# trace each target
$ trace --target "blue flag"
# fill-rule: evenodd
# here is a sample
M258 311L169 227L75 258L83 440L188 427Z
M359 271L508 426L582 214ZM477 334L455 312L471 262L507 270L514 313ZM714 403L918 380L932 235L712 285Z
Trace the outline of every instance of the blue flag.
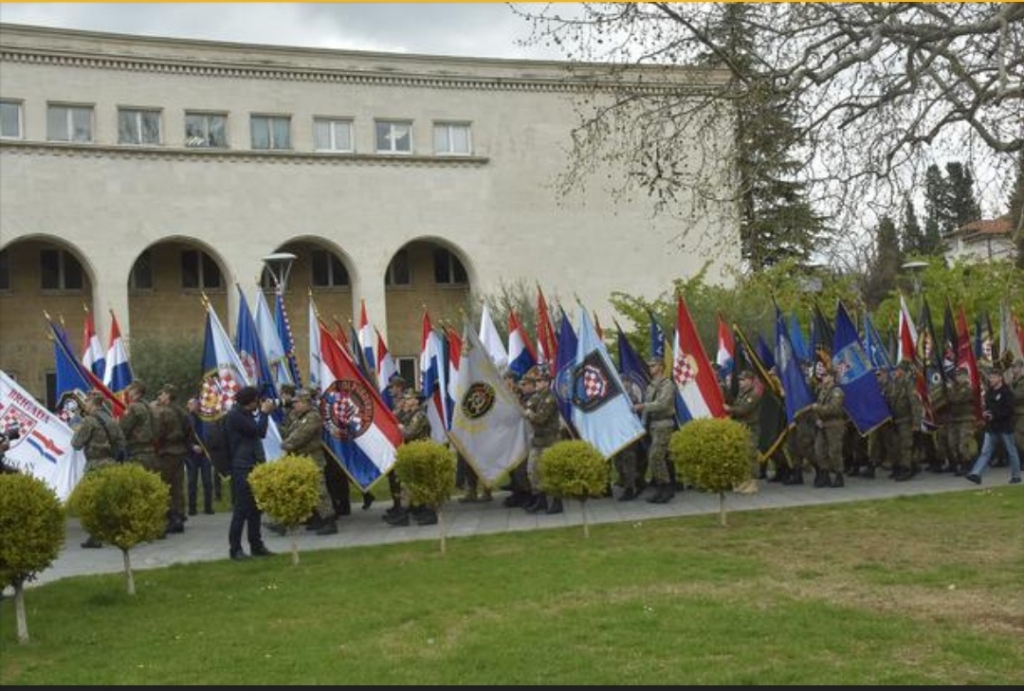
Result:
M869 313L865 311L864 320L864 346L869 360L874 369L884 369L890 372L894 368L886 345L882 340L870 317Z
M771 370L776 364L772 349L767 343L762 335L758 333L757 338L756 349L758 357L763 364L766 370Z
M605 345L597 333L586 310L581 307L579 311L581 324L572 377L571 401L572 421L581 438L592 445L608 458L645 435L645 429L632 409L632 403L626 394L621 380L609 356ZM563 351L565 342L559 340L559 354Z
M784 394L784 400L787 423L792 425L799 414L815 402L814 398L800 362L791 343L788 329L781 311L776 308L776 369Z
M812 355L810 351L798 318L795 312L791 312L789 319L788 337L794 354L798 362L806 366L811 361Z
M235 347L241 361L245 368L249 381L260 391L261 395L270 398L277 398L278 394L273 375L263 347L260 341L253 316L249 308L243 292L240 286L236 284L239 296L239 310L235 336ZM284 414L277 410L279 416Z
M874 373L874 369L859 339L857 330L841 301L837 305L835 328L832 352L832 364L836 372L836 382L845 393L845 409L863 437L890 418L891 414Z
M560 412L564 421L574 436L578 435L572 425L572 392L573 374L578 343L576 334L568 317L563 311L560 324L558 340L557 363L553 375L553 389L559 402Z
M274 318L279 337L287 360L292 382L297 386L301 386L301 380L290 321L288 317L280 287L275 294L275 309Z
M618 368L622 382L627 394L633 403L641 403L650 380L646 365L623 332L617 323L617 344Z
M649 322L650 348L651 358L665 359L665 346L666 340L663 329L658 322L654 314L648 309Z

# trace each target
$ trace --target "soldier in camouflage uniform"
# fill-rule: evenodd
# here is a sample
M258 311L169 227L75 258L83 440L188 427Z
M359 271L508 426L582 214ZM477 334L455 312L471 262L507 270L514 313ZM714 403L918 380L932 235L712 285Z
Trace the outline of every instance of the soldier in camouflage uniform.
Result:
M913 365L906 359L898 363L894 375L894 385L892 391L892 399L888 401L893 417L896 434L896 452L892 459L892 468L889 477L898 481L908 481L915 473L914 440L915 418L920 425L920 417L915 414L915 408L920 409L920 401L915 392L913 380L914 376Z
M561 513L563 509L561 497L554 497L549 507L546 494L540 491L541 483L541 474L538 460L544 451L560 439L561 418L557 399L551 389L551 375L547 365L537 365L527 372L522 379L523 394L527 397L525 408L525 417L530 424L533 432L529 454L527 460L527 471L533 498L524 508L529 513L545 512L551 514Z
M430 423L425 410L425 401L422 395L414 390L405 390L401 398L398 402L398 410L399 428L403 436L403 443L431 439ZM408 507L386 519L388 523L394 526L408 526L410 522L410 515L420 525L432 525L438 522L436 512L425 506L412 504L406 492L403 491L405 502Z
M126 390L129 403L124 413L118 421L128 446L128 460L139 463L148 470L159 473L159 465L155 450L156 430L156 420L150 405L144 399L146 387L143 381L136 379Z
M156 442L159 473L162 479L169 489L169 501L166 533L184 533L185 509L184 475L185 460L188 450L190 424L186 413L176 402L176 386L166 383L161 389L152 407L156 425Z
M954 379L949 385L946 395L949 406L949 421L945 428L947 449L954 474L959 477L966 476L977 450L976 434L978 425L975 416L973 393L970 383L970 374L968 368L961 367L956 370Z
M948 397L948 386L943 375L935 374L928 388L929 398L932 407L936 429L932 432L925 434L926 457L928 470L937 473L945 472L951 468L950 457L950 450L948 444L948 429L951 418L950 403Z
M657 485L657 493L647 501L653 503L668 503L674 497L675 489L668 467L670 462L668 455L669 440L676 427L675 414L675 385L665 373L665 362L659 358L652 358L647 361L650 380L644 394L644 401L633 406L633 410L641 413L641 417L650 438L648 450L648 464L651 474L651 483Z
M845 394L835 381L834 369L826 368L823 373L816 403L811 406L811 411L815 417L817 432L815 444L816 475L813 487L843 487L845 483L843 475L844 466L843 447L847 417L844 404Z
M738 377L739 386L737 394L732 403L725 405L725 409L732 419L744 424L750 432L752 438L751 453L751 477L735 488L736 492L742 494L753 494L759 491L758 477L760 473L761 465L759 458L758 447L760 432L759 426L760 420L761 394L755 385L754 374L748 370L743 370Z
M859 477L867 479L874 479L878 468L893 467L894 461L898 453L898 436L892 412L897 396L896 389L898 384L890 370L885 367L878 367L875 371L879 389L890 413L889 418L871 431L868 436L869 452L869 458L867 466L858 473Z
M86 459L85 472L88 473L109 464L114 463L118 450L125 448L125 441L120 429L104 408L104 396L97 391L91 391L86 395L83 409L84 415L74 432L70 443L74 449L83 451ZM86 541L80 544L82 548L102 548L102 543L90 535Z
M319 535L329 535L338 533L336 512L326 482L326 466L327 462L322 443L323 419L314 404L312 392L306 389L299 389L295 392L287 427L287 434L283 437L281 448L287 453L307 456L311 458L320 470L319 489L319 500L316 510L317 518L305 526Z

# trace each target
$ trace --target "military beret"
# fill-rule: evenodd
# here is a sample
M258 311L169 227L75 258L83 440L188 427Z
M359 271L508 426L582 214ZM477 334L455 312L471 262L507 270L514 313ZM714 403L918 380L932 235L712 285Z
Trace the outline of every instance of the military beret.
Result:
M279 393L293 396L297 393L297 389L295 385L288 383L284 383L279 386Z
M417 390L413 389L407 389L402 396L404 400L412 400L421 401L423 400L423 396L421 392Z
M314 398L313 391L308 388L299 388L295 390L294 396L294 400L299 401L311 402Z
M523 378L524 381L535 381L543 379L550 379L551 377L550 370L546 364L538 364L527 371Z

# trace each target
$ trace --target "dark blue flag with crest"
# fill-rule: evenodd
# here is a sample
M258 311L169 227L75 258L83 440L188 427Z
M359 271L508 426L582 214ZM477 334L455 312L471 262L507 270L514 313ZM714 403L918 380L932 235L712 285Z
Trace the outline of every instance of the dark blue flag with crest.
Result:
M776 308L776 370L784 393L783 397L787 423L793 425L797 416L815 402L814 398L800 362L793 347L785 320L780 310Z
M844 392L844 407L862 436L867 434L892 417L880 388L871 363L859 339L857 329L840 300L837 305L833 345L832 365L835 370L836 382Z
M559 402L559 408L563 420L574 437L579 437L572 423L574 370L575 370L578 341L576 333L567 314L563 310L561 317L558 340L557 362L555 370L552 372L554 392Z

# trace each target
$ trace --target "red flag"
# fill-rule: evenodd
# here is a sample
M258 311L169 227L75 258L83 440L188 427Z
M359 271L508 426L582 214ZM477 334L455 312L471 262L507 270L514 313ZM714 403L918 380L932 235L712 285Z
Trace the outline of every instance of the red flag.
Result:
M959 366L968 368L973 398L974 416L979 423L982 419L981 384L975 353L971 343L970 334L963 306L961 305L958 311L956 328L957 332L957 361Z
M541 290L538 285L537 312L537 333L538 343L537 362L552 365L557 362L557 339L546 301Z

